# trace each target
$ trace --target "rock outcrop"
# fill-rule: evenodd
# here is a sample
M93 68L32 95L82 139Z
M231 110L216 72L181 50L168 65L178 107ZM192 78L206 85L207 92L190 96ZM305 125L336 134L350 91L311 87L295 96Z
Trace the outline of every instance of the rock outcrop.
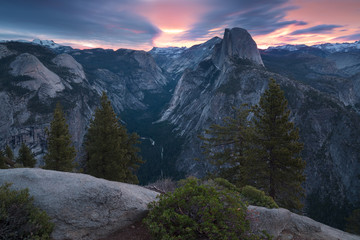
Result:
M0 59L2 59L2 58L10 56L14 54L13 52L8 49L5 45L0 44Z
M284 240L288 239L305 240L360 240L360 236L353 235L317 222L307 217L298 215L289 211L289 210L281 208L277 209L270 209L262 207L252 206L248 206L248 217L251 223L251 228L257 231L265 230L268 234L272 235L274 240Z
M14 183L11 188L19 190L28 187L30 195L34 197L34 202L36 206L46 211L55 224L55 228L51 238L55 239L64 239L85 240L98 239L106 236L142 218L146 214L147 208L147 204L155 200L158 193L139 186L117 182L108 181L83 174L60 172L47 170L22 168L20 169L0 170L0 185L6 182Z
M195 45L189 48L154 48L149 52L154 58L158 65L172 75L174 80L178 80L186 69L195 69L200 62L212 55L214 48L217 44L221 43L222 39L215 37L201 44Z
M215 63L217 67L221 69L229 60L229 58L235 58L244 59L248 60L257 65L264 66L263 62L260 55L256 42L252 39L251 35L244 29L240 28L234 28L230 29L225 29L224 36L220 46L219 47L218 51L215 52Z
M81 64L78 63L71 55L64 53L56 56L52 61L58 66L68 68L71 74L72 73L74 75L68 78L76 83L80 83L85 79L86 79L85 73Z
M48 96L54 98L57 92L64 91L65 87L61 80L59 76L54 73L47 68L40 62L38 58L28 53L23 53L16 58L15 61L10 64L11 69L10 73L15 76L27 76L33 79L25 81L21 81L15 84L31 91L35 91L40 90L39 97L44 97Z

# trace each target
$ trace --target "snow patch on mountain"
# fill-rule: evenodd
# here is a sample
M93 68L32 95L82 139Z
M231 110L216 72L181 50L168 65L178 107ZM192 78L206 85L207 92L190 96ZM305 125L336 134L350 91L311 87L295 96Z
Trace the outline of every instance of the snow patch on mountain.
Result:
M270 47L264 51L267 52L274 50L278 50L295 51L299 50L302 48L307 47L311 47L320 49L331 53L340 52L348 52L352 50L360 50L360 41L356 41L353 43L328 43L315 45L309 46L303 44L299 45L287 45L272 47Z
M61 45L56 43L52 40L45 40L35 39L31 42L34 44L35 44L48 47L54 49L55 49L63 46Z
M187 48L185 47L171 47L163 48L153 47L150 51L151 54L165 55L167 57L172 58L176 58L180 56Z

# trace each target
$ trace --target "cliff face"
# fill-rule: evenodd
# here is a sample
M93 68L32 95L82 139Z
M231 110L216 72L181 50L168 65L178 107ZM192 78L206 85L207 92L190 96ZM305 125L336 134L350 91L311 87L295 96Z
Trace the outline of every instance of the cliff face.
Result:
M288 77L302 82L320 91L336 98L346 106L352 107L355 111L360 112L360 49L349 49L345 52L335 52L322 50L315 47L301 47L294 51L274 49L269 49L261 52L265 65L269 71L275 72Z
M219 50L214 53L215 54L214 61L218 68L228 67L224 64L230 63L229 60L233 58L237 58L249 60L256 65L263 66L263 63L258 50L255 42L252 38L250 34L244 29L238 28L234 28L230 29L225 29L223 40L219 46Z
M43 47L24 43L9 42L0 45L0 82L1 86L0 95L1 100L0 123L0 145L4 147L7 143L17 154L22 142L26 142L39 159L38 165L42 165L42 157L46 150L46 142L45 129L51 121L54 108L57 102L61 103L66 114L73 142L81 159L83 138L99 98L103 91L107 92L116 112L120 113L127 109L146 110L149 106L144 100L144 96L149 93L154 94L161 94L167 82L161 71L150 54L143 51L123 50L114 51L98 50L73 51L69 54L65 53L58 53ZM76 58L84 64L84 66L75 59Z

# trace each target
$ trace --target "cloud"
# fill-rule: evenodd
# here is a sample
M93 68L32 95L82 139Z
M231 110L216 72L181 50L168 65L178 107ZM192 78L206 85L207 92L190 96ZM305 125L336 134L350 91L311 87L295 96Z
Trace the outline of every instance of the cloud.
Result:
M332 40L339 41L359 41L360 39L360 33L356 33L354 34L343 36L338 37Z
M353 20L339 22L337 26L324 24L313 27L307 27L308 23L321 22L318 12L313 13L313 5L303 5L304 1L288 0L160 0L23 0L1 1L0 14L0 38L14 39L23 38L30 41L35 38L49 39L92 47L109 47L114 48L125 47L141 49L149 49L152 45L163 46L169 45L188 46L210 39L215 36L222 36L225 28L241 27L247 29L257 41L264 45L277 43L275 39L288 36L289 40L284 38L279 42L294 41L305 41L306 37L299 34L312 33L322 33L339 36L353 34L356 26L352 26ZM312 17L308 18L304 17L309 13ZM298 11L302 14L293 14ZM345 15L340 19L346 19Z
M1 29L10 30L16 29L17 32L22 32L27 36L34 38L44 35L59 39L64 39L87 40L101 42L110 42L113 44L151 44L153 39L160 33L159 29L146 19L129 10L136 0L131 1L127 0L116 1L112 0L104 0L100 2L95 0L67 0L57 1L35 0L30 1L26 0L3 1L0 10L0 24Z
M276 31L277 29L292 25L306 25L307 23L303 21L291 20L285 20L287 12L296 8L296 6L290 6L288 0L276 0L272 1L264 0L225 0L221 1L215 0L208 0L207 2L208 6L211 6L211 10L201 18L199 22L191 27L182 38L187 38L194 39L201 38L212 32L211 29L225 27L231 28L234 27L239 27L247 29L252 35L264 35Z
M292 35L311 34L327 33L331 33L334 29L344 27L341 25L335 25L321 24L323 25L319 25L312 27L304 29L297 30L289 34Z

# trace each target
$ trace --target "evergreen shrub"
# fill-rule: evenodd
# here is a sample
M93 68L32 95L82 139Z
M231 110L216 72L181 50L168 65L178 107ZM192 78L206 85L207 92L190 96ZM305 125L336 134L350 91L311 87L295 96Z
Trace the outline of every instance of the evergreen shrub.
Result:
M259 190L254 187L247 185L241 189L241 194L250 205L260 206L268 208L278 208L278 206L275 201L271 197L266 195L263 191Z
M180 183L181 187L177 188L173 193L167 193L159 196L159 201L148 204L150 211L148 215L144 220L154 238L158 240L191 240L204 239L215 240L262 239L267 239L263 237L251 233L249 222L246 218L247 208L240 195L237 191L232 191L227 188L221 187L217 187L213 180L202 184L198 179L190 178Z
M10 189L11 184L7 183L0 187L0 240L16 240L20 239L35 240L43 240L50 239L50 235L53 230L54 224L50 222L50 219L45 212L40 210L33 205L33 198L29 194L27 189L18 191Z

